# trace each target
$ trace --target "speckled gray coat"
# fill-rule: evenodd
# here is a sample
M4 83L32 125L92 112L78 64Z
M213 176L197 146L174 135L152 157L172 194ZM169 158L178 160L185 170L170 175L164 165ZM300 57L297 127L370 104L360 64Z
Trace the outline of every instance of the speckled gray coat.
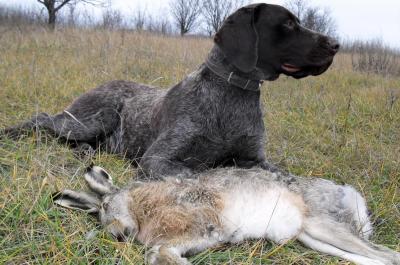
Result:
M113 81L98 87L77 98L66 110L54 116L43 113L22 124L3 130L2 134L17 137L21 132L35 128L44 129L72 143L98 145L110 152L117 153L137 162L140 166L142 176L153 178L168 175L188 177L195 171L201 171L211 167L230 165L246 168L257 166L271 170L275 169L265 160L265 132L260 101L260 91L256 89L250 90L239 87L209 68L206 64L202 64L199 68L179 83L167 90L159 89L129 81ZM281 73L298 78L323 73L331 64L338 47L332 39L304 28L298 24L298 19L283 7L264 4L257 4L241 8L229 17L214 38L215 45L207 59L221 71L234 73L237 78L254 81L265 80L275 80Z

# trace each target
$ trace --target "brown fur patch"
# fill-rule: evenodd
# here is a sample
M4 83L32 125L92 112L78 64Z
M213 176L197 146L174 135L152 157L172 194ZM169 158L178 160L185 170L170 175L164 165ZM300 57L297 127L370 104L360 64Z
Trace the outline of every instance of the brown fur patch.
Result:
M139 233L136 238L143 243L153 244L162 240L166 240L190 234L202 234L207 233L207 226L211 224L217 227L220 226L219 214L223 206L222 198L211 189L198 184L187 183L159 182L142 186L133 190L132 195L133 202L131 211L134 212L139 226Z

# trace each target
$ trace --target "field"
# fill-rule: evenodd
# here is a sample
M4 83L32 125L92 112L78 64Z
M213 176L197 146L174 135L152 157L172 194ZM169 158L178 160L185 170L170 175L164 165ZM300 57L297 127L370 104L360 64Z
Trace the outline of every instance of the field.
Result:
M282 76L278 81L264 83L262 90L262 101L265 111L265 122L268 132L267 156L273 162L295 174L312 177L319 176L354 185L367 198L375 228L373 241L400 251L400 99L400 79L352 72L349 55L339 54L330 70L318 77L310 77L299 81ZM15 124L38 112L56 113L63 110L72 100L83 92L109 80L118 79L134 80L167 88L180 80L202 63L212 44L210 39L164 37L123 31L116 32L93 30L64 29L51 33L39 28L24 28L9 30L0 28L0 128ZM53 206L50 196L53 192L66 188L84 190L83 171L91 161L106 168L120 186L128 182L135 174L128 161L113 155L98 153L92 158L79 158L68 148L50 136L36 134L16 142L8 139L0 139L0 264L142 264L145 250L139 243L117 243L97 225L96 219L81 212L68 210ZM350 264L344 261L314 252L293 241L283 245L276 245L263 240L236 245L225 245L202 253L190 259L195 264Z

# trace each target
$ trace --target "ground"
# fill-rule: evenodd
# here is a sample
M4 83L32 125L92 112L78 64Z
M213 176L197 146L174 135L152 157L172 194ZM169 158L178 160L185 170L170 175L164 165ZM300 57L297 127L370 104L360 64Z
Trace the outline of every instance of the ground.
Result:
M352 72L350 55L339 54L330 70L318 77L311 77L300 80L283 77L276 81L263 83L262 100L265 111L265 123L268 130L266 154L270 160L293 173L310 177L322 177L353 185L367 198L375 229L373 241L400 251L400 102L400 79ZM132 80L167 88L195 69L204 59L212 44L210 39L161 37L142 33L68 29L52 33L40 28L16 28L1 30L0 41L0 127L13 125L38 112L56 113L62 110L78 95L109 80L118 79ZM85 264L89 262L99 264L142 264L145 248L133 242L124 244L116 242L98 226L96 219L80 212L53 206L50 196L53 192L66 188L84 190L83 172L91 159L76 157L72 151L52 137L40 133L15 142L8 139L0 140L0 264ZM262 240L235 245L225 245L204 252L190 259L195 264L350 264L344 261L314 252L293 241L281 246ZM98 152L93 159L94 164L105 167L113 176L118 185L122 185L135 176L135 170L124 158Z

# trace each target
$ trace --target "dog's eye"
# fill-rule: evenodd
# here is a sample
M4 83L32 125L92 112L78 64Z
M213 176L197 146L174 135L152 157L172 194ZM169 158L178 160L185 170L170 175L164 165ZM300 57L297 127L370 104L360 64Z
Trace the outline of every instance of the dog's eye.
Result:
M290 29L294 29L295 25L296 25L294 21L292 20L288 20L285 24L286 27Z

